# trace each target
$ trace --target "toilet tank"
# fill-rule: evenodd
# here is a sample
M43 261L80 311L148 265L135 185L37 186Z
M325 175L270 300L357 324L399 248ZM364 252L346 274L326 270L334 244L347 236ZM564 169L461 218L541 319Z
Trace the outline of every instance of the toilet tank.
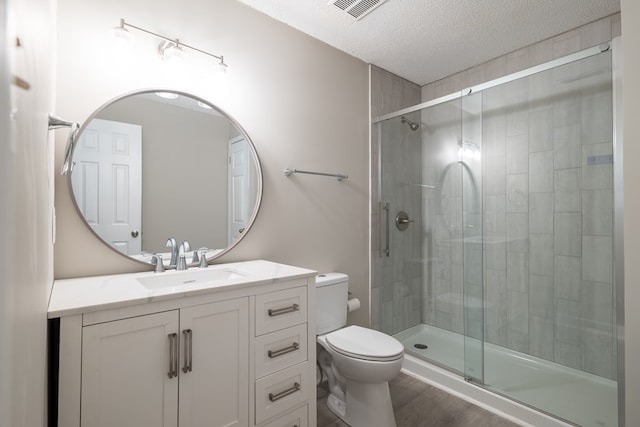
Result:
M348 308L347 309L348 293L348 275L341 273L326 273L316 275L316 329L318 336L340 328L346 325Z

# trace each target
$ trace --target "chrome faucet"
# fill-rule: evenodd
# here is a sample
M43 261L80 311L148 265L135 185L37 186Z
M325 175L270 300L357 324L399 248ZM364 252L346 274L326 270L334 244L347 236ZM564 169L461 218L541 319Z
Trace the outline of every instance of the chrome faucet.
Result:
M155 265L155 269L154 272L156 273L160 273L165 271L165 268L163 262L162 255L158 254L154 254L151 259L151 263Z
M171 266L177 266L179 248L176 240L174 237L170 237L167 241L165 246L171 248L171 258L169 264Z
M191 249L190 245L188 241L184 241L179 245L178 252L178 260L176 266L176 270L186 270L187 268L186 257L185 253Z

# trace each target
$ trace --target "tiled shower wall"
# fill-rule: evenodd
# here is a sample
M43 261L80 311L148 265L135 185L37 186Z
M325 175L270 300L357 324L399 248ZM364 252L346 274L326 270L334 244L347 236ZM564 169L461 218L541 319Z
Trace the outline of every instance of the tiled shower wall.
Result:
M615 378L615 332L613 274L613 205L611 55L607 53L483 92L483 160L485 167L485 236L489 237L484 246L485 339L489 342L603 376Z
M420 300L422 281L420 268L415 261L420 258L420 233L398 232L393 224L393 220L398 210L405 210L414 218L421 219L419 198L409 183L419 181L420 169L419 161L421 149L419 132L410 132L409 127L398 119L393 123L393 127L385 130L388 151L384 152L385 169L393 171L385 181L385 201L390 203L390 233L389 250L393 257L386 257L382 251L385 244L386 220L385 213L380 204L379 170L380 166L379 129L377 125L371 126L371 163L372 167L371 200L372 223L371 230L372 253L371 320L372 327L388 333L395 333L421 322L421 314ZM371 97L371 114L372 122L377 117L420 103L420 90L419 86L375 66L370 66ZM399 265L392 264L395 259L403 260ZM417 229L418 224L412 223L411 230ZM394 160L389 156L399 156Z

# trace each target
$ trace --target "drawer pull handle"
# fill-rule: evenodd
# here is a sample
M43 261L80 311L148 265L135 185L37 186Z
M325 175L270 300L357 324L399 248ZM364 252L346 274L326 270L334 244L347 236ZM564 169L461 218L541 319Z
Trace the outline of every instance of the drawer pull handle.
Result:
M268 350L267 354L269 358L275 358L295 351L299 349L300 345L296 342L293 343L293 344L287 347L277 350L271 351L273 350Z
M275 402L287 396L300 390L301 388L300 384L296 382L295 382L293 386L281 392L275 394L271 393L269 393L269 399L271 402Z
M268 309L268 314L271 318L272 317L292 312L298 311L299 309L299 305L297 304L292 304L291 306L277 309Z

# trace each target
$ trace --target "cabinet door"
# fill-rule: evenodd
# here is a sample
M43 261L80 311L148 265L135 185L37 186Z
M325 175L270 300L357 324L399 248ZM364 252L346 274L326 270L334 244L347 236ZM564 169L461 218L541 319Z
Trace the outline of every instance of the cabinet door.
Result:
M102 426L107 427L150 427L167 426L175 427L177 423L178 377L169 378L171 354L178 352L172 351L170 343L176 339L169 336L178 332L178 311L171 311L88 326L83 329L81 426L86 427Z
M223 426L248 426L249 413L249 378L249 341L248 298L236 299L182 309L180 315L181 335L180 400L179 409L180 427Z

